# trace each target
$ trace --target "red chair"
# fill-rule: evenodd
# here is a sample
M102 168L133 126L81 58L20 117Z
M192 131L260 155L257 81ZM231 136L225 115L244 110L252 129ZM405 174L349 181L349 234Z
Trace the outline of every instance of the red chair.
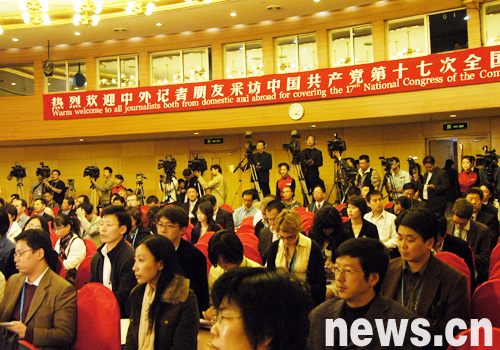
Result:
M303 218L302 223L303 229L307 237L308 235L309 237L309 232L314 220L313 218L308 217L304 219Z
M114 293L101 283L87 283L80 291L77 296L77 310L78 314L77 321L77 338L73 350L95 350L99 349L114 350L121 350L120 313L120 309Z
M208 257L208 244L197 242L199 243L194 244L194 246L200 250L205 256L207 261L207 278L212 265Z
M476 332L477 327L473 327L459 333L454 339L458 339L464 336L468 339L466 341L463 345L457 346L448 346L447 350L451 350L455 349L462 350L470 350L474 349L478 350L487 349L496 349L500 348L500 329L496 327L492 327L492 346L485 346L485 333L482 327L478 329L478 336L473 336L479 338L479 345L475 346L471 345L471 338L470 334Z
M388 209L393 207L394 203L392 202L387 203L384 207L384 209Z
M221 208L230 212L231 212L232 215L234 212L230 205L226 204L222 204L221 206L220 204L220 208Z
M300 215L308 210L307 209L306 207L298 207L293 210L295 211Z
M500 247L498 244L493 250L491 253L489 266L489 270L491 273L491 269L500 261Z
M244 224L246 225L242 225L237 229L236 234L238 235L242 233L250 233L254 234L255 232L255 226L248 224Z
M500 279L500 263L497 263L491 270L489 274L489 280L498 279Z
M65 266L64 268L63 260L59 255L58 257L58 262L56 267L56 271L55 272L60 276L65 279L66 277Z
M262 257L261 257L260 253L257 248L251 245L244 243L243 242L244 252L244 256L249 259L261 265L263 265Z
M346 217L342 216L341 218L343 222L344 223L348 221L349 221L349 217Z
M338 205L337 205L336 209L340 212L338 213L341 213L342 208L348 204L345 202L343 203L342 203Z
M24 340L18 340L18 343L23 345L27 348L31 350L38 350L38 348L32 344Z
M241 223L240 226L242 226L248 224L254 226L253 223L254 216L249 216L245 218L244 218Z
M215 231L208 231L199 238L198 243L202 243L208 245L208 243L211 237L213 236L214 232Z
M78 291L83 288L84 285L88 282L90 277L91 263L92 256L87 256L82 262L79 267L76 274L75 283L75 290Z
M60 210L60 208L55 207L53 208L52 209L54 216L57 216Z
M52 223L52 221L50 221L48 222L50 238L52 243L52 247L55 248L55 246L59 238L55 233L53 230Z
M190 222L183 236L181 237L183 238L189 242L191 242L191 234L192 230L194 227Z
M450 266L455 268L456 269L463 274L467 277L469 292L470 295L471 289L471 278L470 271L468 267L463 258L458 257L456 254L450 252L444 251L436 254L435 256Z
M83 239L86 249L86 255L87 257L91 257L97 252L97 248L98 248L96 244L93 240L89 239Z
M500 327L500 314L498 311L500 307L500 280L488 280L479 286L474 293L471 300L471 310L472 318L475 319L488 318L494 327Z
M243 244L248 244L254 247L258 247L259 239L255 234L251 233L240 233L242 234L238 234L238 236Z

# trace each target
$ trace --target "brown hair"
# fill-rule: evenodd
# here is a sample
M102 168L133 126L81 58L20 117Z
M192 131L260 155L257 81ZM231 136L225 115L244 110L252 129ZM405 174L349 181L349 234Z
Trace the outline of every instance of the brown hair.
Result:
M293 210L283 210L278 216L275 221L276 232L298 233L303 230L301 218L299 214Z

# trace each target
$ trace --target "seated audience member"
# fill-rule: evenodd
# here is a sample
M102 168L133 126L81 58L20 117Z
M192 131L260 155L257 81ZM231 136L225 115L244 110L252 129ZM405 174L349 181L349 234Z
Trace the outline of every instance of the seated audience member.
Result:
M197 211L199 203L199 196L196 187L189 187L186 193L187 201L181 204L181 207L187 212L191 222L194 226L197 222Z
M151 234L150 230L143 226L143 218L141 210L137 207L127 207L126 210L127 214L131 217L131 228L129 232L125 236L126 241L130 243L135 249L143 238Z
M439 230L437 235L436 242L433 248L433 253L435 254L441 252L449 252L454 254L463 259L469 269L471 278L471 294L475 291L476 285L476 272L474 260L471 248L467 242L462 239L447 233L447 222L448 222L445 218L441 217L437 220L439 220Z
M126 200L128 208L129 207L140 207L141 203L140 199L138 195L134 193L134 194L129 195Z
M216 197L210 194L204 194L200 199L200 203L204 202L208 202L212 205L213 209L213 218L216 223L220 225L223 229L227 229L234 232L234 223L233 219L232 214L228 211L217 206Z
M458 176L458 179L460 187L460 192L463 193L468 190L478 185L478 173L473 170L475 159L473 156L464 156L462 159L462 167L463 169Z
M81 238L79 238L75 231L79 229L79 223L74 221L75 219L63 214L60 214L53 219L53 230L58 237L59 238L55 245L54 249L62 259L64 267L66 271L66 279L70 282L74 284L77 270L83 260L86 256L86 248L85 244Z
M76 201L76 205L75 209L79 208L79 205L83 203L90 203L90 200L88 196L86 195L81 195L77 197Z
M20 199L20 195L16 193L15 194L11 194L11 195L7 200L6 202L12 204L13 204L13 201L17 199Z
M393 212L396 216L410 209L411 209L412 205L411 201L408 197L404 196L399 196L394 202L394 206L391 208Z
M426 204L422 201L417 199L416 196L418 189L417 191L417 186L414 182L410 182L403 185L403 195L411 200L411 208L417 209L420 208L424 208Z
M2 207L6 210L9 220L9 227L6 235L9 240L14 243L14 239L22 230L21 228L15 220L17 216L17 210L15 206L11 204L7 204Z
M382 286L382 293L385 297L393 299L413 312L418 316L426 318L431 326L429 330L433 336L440 335L444 338L447 322L454 318L458 318L464 321L468 326L470 322L470 313L469 292L465 275L433 256L431 250L434 246L439 228L438 220L434 212L428 209L411 209L399 216L396 222L398 234L398 248L402 256L390 261L389 268ZM459 329L455 328L454 333L458 333Z
M278 216L274 223L279 240L275 241L270 245L267 257L267 265L270 270L274 270L278 268L284 268L295 275L303 281L307 281L311 287L311 295L316 306L325 300L326 290L326 283L323 259L321 251L317 243L313 241L302 233L302 222L299 214L294 211L288 210L283 210Z
M101 217L100 217L93 213L94 206L90 203L82 202L76 211L78 217L80 221L81 230L81 234L82 238L87 239L91 239L95 242L98 247L102 245L101 237L99 233L99 228Z
M110 205L102 210L102 220L98 223L100 236L103 243L92 257L89 282L96 282L101 283L106 287L113 291L119 304L122 318L127 318L127 313L125 307L127 299L131 291L136 284L136 280L132 268L134 264L134 250L129 244L125 242L124 236L130 231L131 225L131 219L123 207Z
M254 195L252 190L248 189L248 190L243 191L242 195L243 201L243 205L235 210L233 214L233 219L235 228L239 228L244 218L251 216L255 216L260 210L253 206Z
M285 187L282 192L284 198L283 202L285 205L286 209L290 209L291 210L302 206L302 204L294 199L295 194L294 193L290 187Z
M125 350L147 349L177 349L196 350L199 322L198 307L195 294L189 287L190 281L182 276L181 269L177 260L174 246L169 239L160 235L151 235L142 240L136 250L133 268L138 284L131 292L127 305L131 321L128 329Z
M332 320L343 319L346 323L348 331L355 320L362 318L368 321L372 327L374 336L366 347L370 349L417 349L410 343L410 326L408 326L403 346L396 347L392 340L390 345L382 346L377 330L381 326L378 322L382 321L385 330L389 322L397 322L400 328L402 320L412 320L416 318L412 312L396 302L381 295L380 290L389 265L389 251L380 241L369 238L360 238L358 239L350 239L339 246L335 254L333 269L335 273L335 279L339 289L339 297L324 303L314 309L310 317L310 323L309 350L338 349L361 349L351 342L351 331L341 335L338 330L334 331L334 347L326 346L326 320Z
M159 206L153 206L155 207L151 207L146 213L146 216L148 220L148 224L147 226L151 233L155 234L157 233L157 230L155 218L156 214L163 208Z
M238 236L234 232L227 230L220 230L211 237L208 244L208 257L212 265L210 269L208 278L209 290L210 291L214 283L222 274L235 267L261 267L261 265L245 257L243 245Z
M331 284L327 284L326 297L327 300L332 298L338 295L334 279L330 278L331 276L333 264L333 257L336 250L346 239L342 220L340 215L336 208L332 207L325 207L316 213L309 236L313 240L318 244L322 251L325 269L328 275L327 278Z
M224 274L216 281L212 290L212 297L215 309L218 311L217 316L213 318L211 332L213 336L212 347L218 350L278 350L303 350L307 348L307 338L309 331L308 316L312 306L312 302L310 297L299 280L281 271L269 271L263 268L234 268Z
M11 274L15 272L13 269L14 267L13 261L15 246L13 242L8 239L7 235L9 228L10 223L8 211L4 207L0 207L0 272L5 276L9 278Z
M264 228L260 230L258 237L259 238L258 249L264 262L267 261L267 256L269 248L273 242L277 241L278 238L275 226L275 220L278 216L285 208L284 204L280 200L276 199L269 202L265 210L266 214L266 218L268 225Z
M455 201L452 211L453 211L453 217L448 220L447 234L448 234L462 239L469 244L472 249L477 273L477 279L478 283L482 283L488 279L489 262L491 253L490 246L489 230L487 226L478 222L471 220L473 212L473 205L465 199L461 198Z
M61 207L60 213L67 215L71 217L77 217L76 211L75 208L75 201L73 197L65 197L62 202Z
M373 187L370 185L364 185L360 188L361 196L362 198L366 200L367 195L372 191L373 191Z
M42 195L45 200L47 208L53 209L54 208L60 208L60 204L54 201L54 196L52 192L46 192Z
M197 297L200 317L203 311L209 309L209 297L207 277L207 260L203 253L186 240L182 238L189 224L189 219L185 210L177 206L167 206L159 211L156 215L156 219L150 221L155 221L158 234L166 237L171 241L175 248L177 258L184 276L190 280L190 287L195 293Z
M112 194L111 201L112 205L117 205L125 207L127 206L126 200L122 196L118 194L114 194L113 196Z
M153 195L147 197L146 203L149 207L150 208L156 206L160 206L160 202L157 196Z
M260 194L255 188L251 188L250 190L252 194L253 198L252 206L259 210L260 206Z
M485 184L481 184L480 188L483 193L483 205L481 208L482 211L492 214L496 217L498 218L499 211L498 209L499 205L498 201L495 201L494 194L494 188L492 184L488 183L483 183Z
M45 232L50 235L49 225L47 221L42 217L36 216L32 216L34 217L30 217L25 226L23 230L24 231L30 229L41 229Z
M16 207L17 211L17 216L15 220L18 224L21 229L23 229L26 223L29 219L29 215L26 215L27 203L24 199L15 199L17 200L13 200L12 204Z
M473 188L468 190L464 194L464 198L468 201L473 205L473 212L472 217L475 221L486 225L489 229L490 250L493 250L498 240L499 234L499 224L498 217L493 214L491 214L482 209L485 207L482 203L483 199L483 191L478 188Z
M114 176L114 186L111 191L111 194L118 194L120 190L126 190L126 188L122 185L124 181L124 177L122 175L118 174Z
M382 194L378 191L372 191L367 196L367 200L372 208L371 212L364 215L364 219L376 225L380 241L390 250L394 250L397 246L397 236L395 224L396 216L384 210L383 205L383 199Z
M316 186L313 191L313 194L314 202L308 205L307 210L314 213L318 212L321 208L326 207L332 207L333 205L325 200L326 192L325 188L321 186Z
M185 181L182 179L178 179L178 186L176 191L177 197L177 202L179 205L185 202L186 200L186 181Z
M278 165L278 169L281 176L281 178L277 181L276 186L276 196L282 201L286 200L285 199L282 192L285 187L288 187L292 189L292 192L296 192L295 191L296 186L295 181L289 174L290 166L286 163L281 163Z
M270 195L265 197L261 200L260 205L260 216L258 212L254 217L254 221L253 222L255 227L254 234L258 237L259 237L260 231L264 228L268 226L267 217L265 212L266 208L269 203L270 202L276 198L276 196L272 195Z
M45 199L41 198L33 200L34 215L31 216L35 216L43 217L47 222L52 221L53 217L45 212L46 207L46 203Z
M213 219L213 208L211 203L207 201L199 204L197 211L197 223L194 227L191 232L191 243L195 245L203 235L208 232L215 232L220 230L221 228Z
M360 188L356 187L349 187L346 193L347 199L347 201L352 198L361 195L361 191ZM348 217L347 210L347 205L344 205L341 210L341 212L340 212L343 217Z
M11 276L5 290L4 298L0 305L0 322L13 322L13 325L6 328L19 334L19 338L31 343L39 349L70 349L76 338L77 312L76 292L73 286L51 270L57 265L57 254L53 249L49 235L44 231L37 229L28 229L21 233L16 239L15 261L20 273Z
M370 238L379 239L379 236L377 226L373 224L362 217L367 213L368 207L366 203L366 200L361 197L352 197L348 202L347 209L349 220L344 223L344 231L346 235L346 238L354 238L363 237Z

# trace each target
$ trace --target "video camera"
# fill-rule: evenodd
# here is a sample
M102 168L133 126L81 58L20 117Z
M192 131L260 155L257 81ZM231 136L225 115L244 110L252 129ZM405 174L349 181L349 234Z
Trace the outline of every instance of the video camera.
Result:
M334 156L333 152L337 152L336 151L340 152L341 155L343 153L342 152L346 151L346 143L339 137L337 133L333 133L333 139L334 140L326 142L328 143L328 149L329 155L333 160Z
M27 174L26 168L25 168L21 166L16 162L9 174L10 177L15 177L18 179L26 178Z
M42 179L46 179L50 177L51 173L51 171L49 167L44 165L44 162L41 162L39 168L37 168L36 173L37 176L40 175Z
M382 156L378 158L381 160L382 167L383 167L385 172L390 172L392 168L393 165L397 163L396 162L394 159L395 158L386 158Z
M190 169L192 171L199 171L202 173L208 169L206 161L203 157L199 157L198 154L195 154L195 159L191 161L188 161L188 169Z
M245 144L245 148L247 155L247 156L251 156L256 149L256 145L253 145L251 139L253 135L251 131L246 131L245 136L246 141Z
M291 133L291 137L292 137L289 143L287 144L283 144L283 150L287 152L289 151L292 155L292 164L299 164L301 160L301 148L300 141L297 139L300 139L301 135L300 134L297 130L293 130Z
M142 173L138 173L137 175L136 173L136 182L141 185L143 184L143 180L148 178Z
M413 157L411 156L409 156L407 162L408 160L409 168L409 172L411 177L413 177L413 169L416 165L416 163Z
M86 167L83 174L84 177L88 176L91 178L95 179L99 178L100 174L100 171L98 167L96 166L92 166L92 165Z
M494 174L495 170L498 166L498 157L495 149L489 150L487 145L482 148L484 150L484 154L477 154L476 165L481 166L485 169L487 177L489 183L494 183Z
M158 167L158 169L164 169L166 176L172 178L170 177L174 174L177 163L175 159L172 155L166 155L164 160L159 160Z

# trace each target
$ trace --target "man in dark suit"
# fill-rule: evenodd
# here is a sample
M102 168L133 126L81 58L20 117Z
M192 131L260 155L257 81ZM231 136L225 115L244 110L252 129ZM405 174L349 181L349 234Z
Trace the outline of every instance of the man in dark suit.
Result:
M285 209L285 205L278 199L269 202L265 209L266 213L266 217L268 222L268 226L262 229L257 233L259 238L258 249L264 262L267 261L267 256L268 250L272 242L278 239L277 234L273 231L275 231L274 222L278 215Z
M482 209L487 206L482 203L484 196L483 191L478 188L472 188L464 192L464 198L472 204L474 209L472 217L474 220L485 225L489 228L490 248L492 251L497 244L499 233L499 223L497 215L494 215Z
M234 233L234 222L232 214L228 211L217 206L216 197L210 194L206 194L200 198L200 203L207 201L211 203L213 207L214 217L214 221L218 224L224 229L230 230Z
M410 342L410 332L407 332L403 346L383 346L376 330L379 326L374 319L382 320L385 329L390 319L399 323L404 319L412 321L416 318L412 312L394 301L384 297L379 293L389 264L389 253L385 246L378 240L367 238L353 238L341 244L336 251L335 264L333 268L340 298L335 298L325 302L314 309L310 316L309 350L340 349L361 349L352 342L350 332L345 333L336 328L333 332L333 344L329 344L326 340L331 334L328 329L326 320L334 320L341 319L345 320L348 331L355 319L363 318L370 322L374 335L367 348L372 349L417 349ZM344 338L346 343L341 343Z
M434 212L428 209L411 209L399 215L396 221L398 233L398 247L402 257L391 260L382 288L383 295L396 301L412 311L418 316L426 318L430 323L429 331L433 335L440 335L444 338L447 322L454 318L462 319L469 327L470 319L470 313L469 292L465 275L436 258L432 255L431 250L435 244L439 227L438 220ZM447 345L444 340L444 349ZM459 333L457 328L454 333Z
M447 206L447 192L450 188L449 179L446 171L436 166L434 157L430 156L426 156L423 160L423 164L427 171L426 172L423 179L424 187L422 192L422 198L427 205L427 208L443 216Z
M157 224L157 230L158 234L163 235L171 241L176 249L177 257L185 278L190 279L190 288L195 292L198 302L200 317L202 318L202 312L209 308L209 297L207 275L207 259L203 253L182 237L186 231L189 221L187 214L183 209L177 206L167 206L159 211L155 217Z
M308 190L308 194L304 194L304 196L311 194L315 186L319 185L324 187L324 182L319 176L319 167L323 166L323 161L322 152L316 148L316 141L314 136L309 135L306 140L306 144L307 148L302 151L301 154L303 161L303 170L305 178L306 185ZM306 203L309 201L303 201Z
M266 144L262 139L257 142L256 148L257 152L253 154L253 161L256 169L258 180L259 185L261 189L263 197L265 197L270 194L269 177L269 171L272 167L272 156L267 152L265 152Z
M324 207L332 207L333 205L325 200L326 194L326 189L322 186L316 186L313 192L314 202L308 205L307 210L316 213L321 209Z
M187 189L186 196L188 200L180 205L188 214L191 223L194 225L198 222L197 215L197 211L199 203L198 196L198 192L196 188L197 187L192 186L188 188Z
M411 201L411 208L417 209L419 208L423 208L425 207L425 203L423 201L417 200L414 197L417 191L417 187L414 182L410 182L403 185L403 196L404 196L408 197Z
M43 197L38 199L34 200L33 205L35 215L43 217L47 222L52 221L54 217L50 215L45 212L46 206L46 201Z
M16 238L15 262L20 273L11 276L5 290L4 298L0 305L0 322L12 322L12 326L5 327L19 334L19 338L27 341L40 349L46 350L71 348L76 338L77 306L75 289L71 284L52 271L48 264L56 261L57 257L54 251L49 237L43 230L31 229L21 233Z
M461 198L456 200L452 210L453 210L453 217L449 219L447 231L448 234L462 239L470 245L474 254L475 263L477 274L477 282L482 283L488 279L489 262L491 253L490 247L489 228L485 225L473 220L471 220L473 212L473 205L465 199Z

